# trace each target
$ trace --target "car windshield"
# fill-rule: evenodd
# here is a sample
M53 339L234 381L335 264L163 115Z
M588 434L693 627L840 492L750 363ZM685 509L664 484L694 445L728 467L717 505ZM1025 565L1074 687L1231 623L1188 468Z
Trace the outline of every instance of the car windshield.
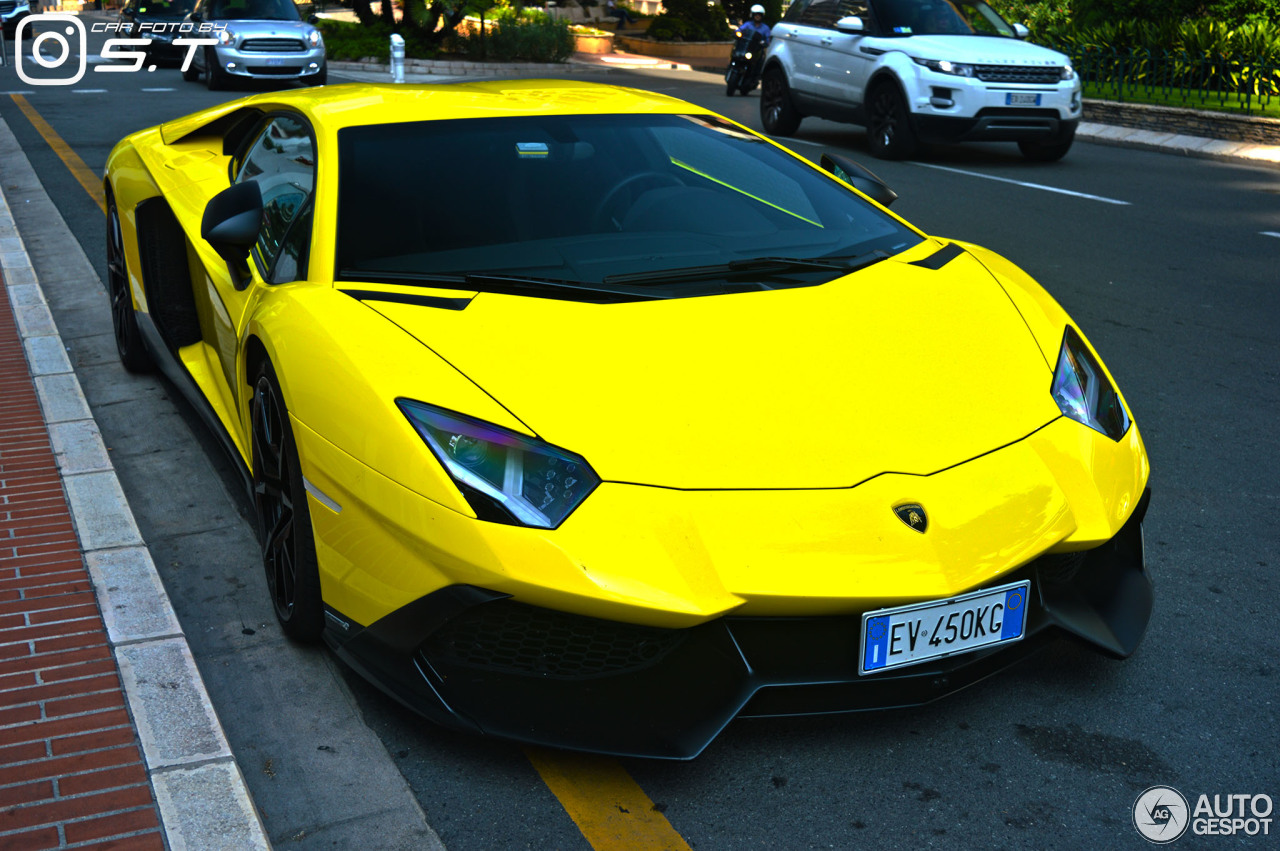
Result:
M1015 37L1014 29L983 0L874 0L873 5L881 31L887 35L907 36L916 35L987 35Z
M209 6L208 18L212 20L266 20L297 21L302 20L292 0L214 0Z
M472 289L487 289L480 276L548 281L547 295L571 299L580 291L562 284L588 285L591 292L628 292L672 278L686 283L679 296L722 291L725 281L746 278L766 288L814 284L841 276L854 259L889 256L918 243L922 236L816 169L727 122L706 115L634 115L532 116L431 121L345 128L338 133L340 166L337 259L338 280L411 282L469 275Z
M137 15L143 17L178 20L183 18L193 10L194 0L173 0L173 2L164 2L164 0L156 0L152 2L143 2L138 4L136 8Z

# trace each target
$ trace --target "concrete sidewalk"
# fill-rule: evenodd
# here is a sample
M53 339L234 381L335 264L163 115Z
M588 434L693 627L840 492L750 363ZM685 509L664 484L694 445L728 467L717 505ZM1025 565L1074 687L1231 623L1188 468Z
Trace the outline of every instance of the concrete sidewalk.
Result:
M0 557L0 848L255 849L270 846L165 592L123 494L5 197L0 198Z

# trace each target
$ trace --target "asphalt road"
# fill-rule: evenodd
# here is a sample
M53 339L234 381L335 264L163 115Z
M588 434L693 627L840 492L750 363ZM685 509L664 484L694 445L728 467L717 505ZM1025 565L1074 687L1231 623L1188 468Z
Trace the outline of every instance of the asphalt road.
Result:
M901 195L893 210L930 232L990 246L1023 266L1057 297L1099 348L1131 404L1151 455L1153 499L1146 526L1147 557L1157 585L1157 607L1145 643L1127 662L1107 661L1066 642L972 689L924 708L814 719L737 722L692 764L623 760L622 765L692 848L1146 848L1131 824L1133 801L1147 786L1171 785L1187 796L1265 793L1280 799L1280 585L1280 489L1277 485L1280 336L1280 219L1280 171L1079 143L1061 164L1030 165L1009 145L935 149L917 163L872 162L858 129L809 119L794 140L795 150L816 159L824 149L850 154L868 164ZM447 847L458 849L591 847L518 747L436 730L349 674L347 681L365 722L379 736ZM134 444L133 454L113 456L189 636L218 585L220 605L265 612L259 566L243 551L248 510L232 486L217 486L227 464L207 437L162 470L145 459L200 430L189 415L154 429L108 419L102 429ZM174 69L150 73L90 75L75 88L45 87L26 98L96 173L116 140L130 132L232 97L182 82ZM0 96L0 110L86 254L101 267L102 213L8 96ZM255 758L271 746L253 737L262 702L237 699L234 674L200 662L256 800L271 800L273 778ZM601 79L675 94L758 128L758 96L727 99L717 77L699 74L614 72ZM179 492L187 516L217 515L203 541L177 555L165 520L167 488ZM1275 848L1275 838L1186 835L1179 848ZM163 565L201 559L200 583ZM0 92L31 89L0 68ZM291 665L285 655L259 654L256 666ZM275 630L263 617L244 629ZM155 378L155 393L177 395Z

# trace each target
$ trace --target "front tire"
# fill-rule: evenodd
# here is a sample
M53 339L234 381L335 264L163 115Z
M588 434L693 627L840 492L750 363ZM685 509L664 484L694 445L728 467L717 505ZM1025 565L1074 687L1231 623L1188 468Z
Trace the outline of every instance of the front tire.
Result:
M886 82L879 85L874 89L869 99L868 141L871 154L880 159L898 160L907 158L914 154L918 146L918 141L913 127L909 110L905 100L895 85Z
M110 301L114 334L118 355L122 364L128 372L140 374L150 372L153 365L144 345L138 325L128 281L123 238L117 206L113 195L108 194L107 229L107 259L108 275L107 284Z
M205 52L205 81L207 89L211 91L224 90L227 86L227 75L218 65L216 54L210 49Z
M282 393L270 362L264 360L256 374L251 419L254 506L257 517L268 589L277 619L286 635L297 641L311 643L318 641L324 629L324 615L312 525L296 447Z
M732 96L739 86L741 74L740 70L736 68L730 68L726 73L725 77L726 85L726 96Z
M1074 139L1074 129L1072 129L1064 139L1051 142L1030 141L1026 140L1018 142L1019 149L1026 159L1037 162L1053 162L1062 159L1072 146Z
M765 71L762 82L761 109L761 119L766 133L776 136L790 136L797 130L803 116L795 107L791 97L785 74L780 67L774 66Z

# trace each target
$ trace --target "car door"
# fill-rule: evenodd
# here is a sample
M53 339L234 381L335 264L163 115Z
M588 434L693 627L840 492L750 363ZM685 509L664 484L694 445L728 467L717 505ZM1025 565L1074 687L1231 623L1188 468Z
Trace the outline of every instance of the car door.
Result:
M820 39L825 35L825 28L814 23L826 20L821 7L833 5L837 0L798 0L789 7L782 21L775 29L773 39L784 41L791 60L790 74L788 82L792 90L802 95L815 96L818 84L817 74L819 59ZM811 11L815 6L819 7L816 13Z
M867 81L879 51L863 49L864 43L873 31L874 23L868 0L833 0L827 13L829 20L818 42L817 92L821 97L848 105L857 105L863 102ZM841 33L835 29L836 21L851 16L860 17L866 30L861 34Z
M208 341L214 347L229 399L238 399L237 364L243 335L254 305L270 287L306 279L310 243L316 167L315 141L311 126L300 116L291 112L266 116L243 155L236 160L234 183L256 182L262 194L263 218L257 241L250 251L247 281L228 274L209 277L223 310L214 309L214 340Z

